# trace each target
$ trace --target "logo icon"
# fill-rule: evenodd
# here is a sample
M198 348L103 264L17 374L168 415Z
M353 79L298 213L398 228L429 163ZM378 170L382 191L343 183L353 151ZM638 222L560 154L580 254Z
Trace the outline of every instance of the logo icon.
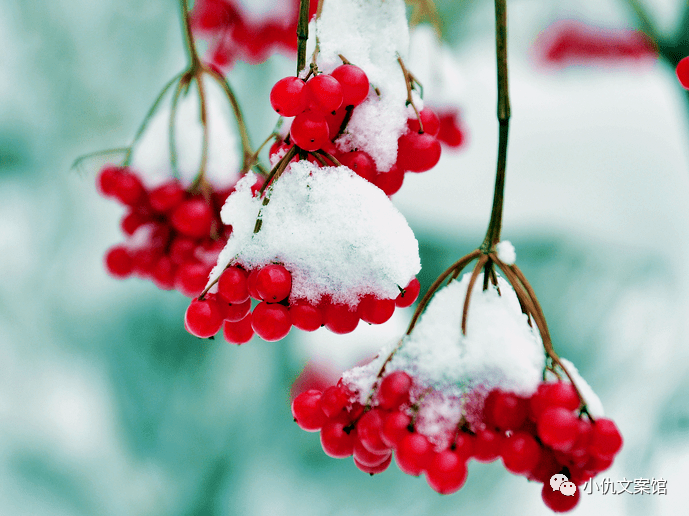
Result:
M572 482L563 474L554 474L550 479L550 485L554 492L558 490L563 494L567 496L573 496L577 490L576 485Z

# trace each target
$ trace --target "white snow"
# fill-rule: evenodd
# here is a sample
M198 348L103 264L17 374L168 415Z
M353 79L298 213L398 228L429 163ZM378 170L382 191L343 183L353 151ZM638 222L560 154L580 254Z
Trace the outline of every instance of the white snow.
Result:
M220 85L208 75L204 73L203 80L204 94L206 103L208 142L208 154L205 172L205 179L218 189L230 187L238 180L241 163L241 156L237 134L237 126L229 100ZM170 148L170 121L175 84L170 87L133 151L131 165L149 188L157 186L173 177ZM175 120L175 147L177 167L182 185L189 186L198 175L202 152L203 132L200 115L200 100L197 84L193 82L187 93L183 87L177 104Z
M571 376L576 386L585 400L588 412L595 418L604 417L604 411L602 403L600 399L586 381L581 376L575 366L568 360L561 357L559 358ZM552 373L548 372L548 380L556 380L555 376ZM567 381L567 377L563 375L563 380Z
M371 293L388 298L397 297L400 286L406 285L420 270L418 244L406 221L381 190L364 180L345 167L317 167L306 160L291 164L271 188L269 204L261 209L262 228L257 234L252 233L263 200L252 196L250 188L256 178L251 174L241 180L221 211L222 222L233 227L233 232L211 275L211 281L218 277L228 263L233 262L252 268L272 262L282 263L293 275L291 299L305 299L316 302L325 294L331 294L333 301L355 305L361 296Z
M503 262L508 265L514 265L516 261L516 251L513 245L510 241L504 240L496 244L496 250L498 258Z

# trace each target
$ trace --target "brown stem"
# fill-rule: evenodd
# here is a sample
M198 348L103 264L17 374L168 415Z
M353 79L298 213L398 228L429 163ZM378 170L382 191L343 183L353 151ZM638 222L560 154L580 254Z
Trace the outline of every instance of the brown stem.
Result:
M283 158L277 163L260 189L260 195L265 194L261 208L258 213L254 229L254 234L257 234L261 230L262 224L262 213L263 207L267 206L270 201L270 197L267 190L280 176L296 153L298 149L294 146L292 146Z
M328 152L321 149L312 154L324 156L329 160L336 166L342 166L341 162L336 158Z
M419 132L421 135L424 131L423 126L422 120L421 122L420 114L412 99L412 84L414 80L409 72L406 67L401 57L398 56L397 60L402 70L404 76L405 84L407 91L407 104L412 106L417 118L419 125Z
M300 0L300 5L299 18L297 30L298 43L297 62L297 76L305 68L306 62L306 49L309 31L308 27L309 17L309 7L310 3L309 0Z
M502 222L503 202L510 113L510 104L508 86L506 10L506 0L495 0L496 28L497 83L498 87L497 115L499 123L499 134L497 168L492 210L488 229L483 243L481 247L484 252L490 252L494 246L499 242Z
M195 43L191 29L189 12L187 0L180 0L183 27L185 38L185 44L190 60L190 69L194 70L199 66L201 62L196 49Z
M489 257L484 254L481 254L472 272L467 290L463 307L463 311L461 323L462 334L466 336L466 326L471 295L473 290L474 285L482 268L489 262Z

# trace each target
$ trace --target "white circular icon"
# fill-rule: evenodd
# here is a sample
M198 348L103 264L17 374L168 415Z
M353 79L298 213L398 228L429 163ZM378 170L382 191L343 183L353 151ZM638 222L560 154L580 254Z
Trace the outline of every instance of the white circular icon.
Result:
M573 496L577 490L576 485L572 482L563 474L554 474L550 479L550 485L553 491L559 490L563 494L567 496Z

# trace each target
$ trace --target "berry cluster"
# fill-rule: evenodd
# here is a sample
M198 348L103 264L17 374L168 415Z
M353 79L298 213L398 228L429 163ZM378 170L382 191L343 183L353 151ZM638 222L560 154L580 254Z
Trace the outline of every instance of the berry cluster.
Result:
M408 119L406 132L398 139L398 159L389 171L379 171L374 159L361 149L341 153L334 143L344 132L355 108L368 97L370 88L369 81L364 71L353 64L344 64L334 69L331 74L317 74L306 81L296 77L286 77L277 82L271 90L270 101L274 110L282 116L294 117L287 140L275 142L270 152L271 160L283 156L292 145L311 153L321 150L362 177L380 188L388 195L396 193L402 186L405 171L414 172L424 172L434 167L440 159L441 149L438 133L441 129L441 122L437 115L429 108L422 109L418 115ZM320 158L328 165L335 165L336 161ZM315 164L320 163L315 157L309 157Z
M325 298L316 305L303 300L289 301L293 279L290 273L283 265L271 264L249 271L237 266L226 267L218 280L216 293L208 293L201 299L193 299L185 314L185 327L192 334L201 338L213 337L223 327L225 338L229 343L240 344L248 342L254 334L267 341L278 341L285 337L293 326L305 331L314 331L322 326L337 334L351 333L361 320L373 324L381 324L390 319L396 307L409 307L418 297L420 286L416 278L394 299L381 299L372 295L364 296L354 308ZM258 301L252 310L252 298Z
M144 278L150 278L159 288L167 290L176 289L189 297L198 296L206 285L209 274L228 238L230 229L224 230L220 220L220 210L231 190L213 192L206 195L188 193L176 179L148 190L135 172L128 168L106 165L97 176L97 186L103 196L115 198L128 209L122 220L121 227L127 238L125 243L114 246L107 251L105 258L106 267L110 274L118 278L125 278L135 274Z
M326 454L336 458L352 456L357 467L370 474L378 473L390 466L393 449L398 467L405 473L416 476L425 473L428 484L440 494L450 494L460 489L466 480L468 459L472 458L480 462L491 462L500 457L508 471L545 484L541 495L547 506L557 512L568 511L576 505L579 495L578 490L573 497L550 489L549 480L553 474L563 474L578 486L609 467L622 445L622 439L613 421L603 418L594 421L576 415L580 400L572 384L563 382L542 383L529 399L496 389L491 391L485 399L482 411L482 424L473 428L462 418L447 435L425 435L417 430L417 417L428 391L415 389L413 377L403 371L395 371L384 376L366 407L360 402L361 398L340 380L337 385L328 387L322 392L312 389L297 396L292 403L292 413L299 426L306 431L320 431L321 444Z

